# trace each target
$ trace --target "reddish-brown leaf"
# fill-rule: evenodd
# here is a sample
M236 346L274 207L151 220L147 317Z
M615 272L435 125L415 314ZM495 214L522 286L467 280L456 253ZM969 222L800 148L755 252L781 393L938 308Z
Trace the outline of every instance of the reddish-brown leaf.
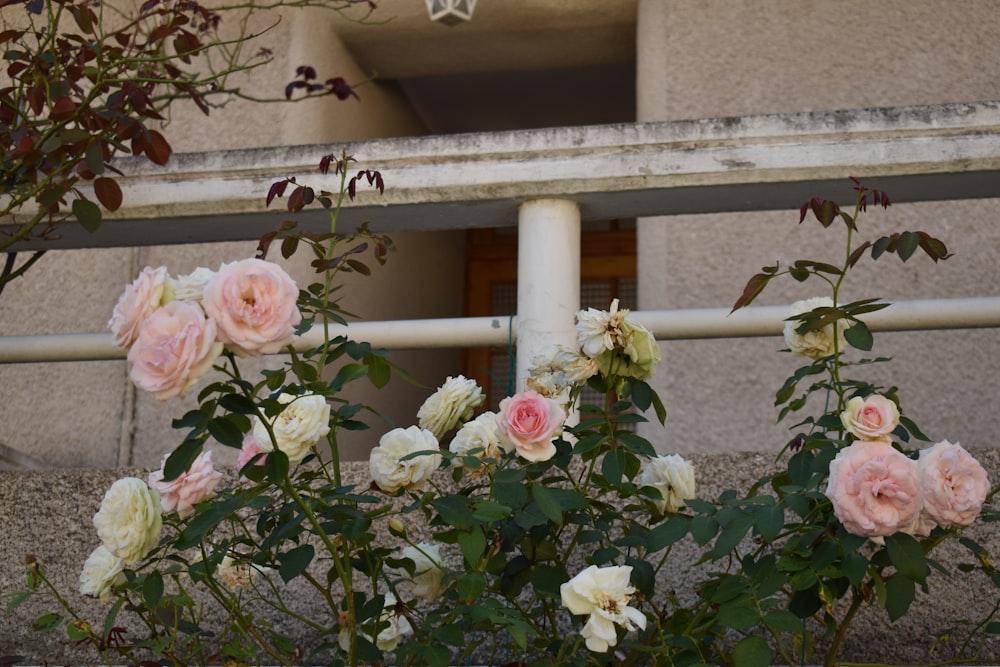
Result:
M58 121L68 120L74 116L76 112L77 106L69 97L62 97L53 105L48 116L51 120Z
M746 286L742 294L732 308L731 313L741 308L749 305L763 290L773 276L768 274L760 273L751 277Z
M109 211L115 211L122 205L122 192L118 184L114 179L107 177L99 177L94 182L94 191L97 198L104 207Z
M46 96L44 84L38 83L30 88L26 94L27 101L31 109L36 115L40 114L44 106Z
M149 130L149 142L145 148L144 152L147 158L154 163L161 166L166 165L171 155L172 150L169 144L163 136L158 132L154 130Z

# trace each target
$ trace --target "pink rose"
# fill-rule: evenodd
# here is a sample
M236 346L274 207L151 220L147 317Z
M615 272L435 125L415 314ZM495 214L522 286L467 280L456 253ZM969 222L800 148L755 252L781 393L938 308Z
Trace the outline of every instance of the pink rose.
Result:
M990 488L986 471L979 462L957 443L953 444L945 440L921 451L918 458L917 467L923 490L924 500L924 514L941 527L970 525L979 514Z
M210 282L205 286L202 303L208 316L216 321L220 341L250 355L272 354L278 352L292 341L295 327L301 322L302 317L297 305L298 290L294 281L280 266L263 260L253 258L223 265Z
M222 350L222 344L216 341L216 328L213 321L207 320L198 306L187 302L173 301L153 312L141 325L138 336L128 354L128 360L131 365L130 377L135 385L162 400L182 395L188 386L209 370Z
M264 454L256 460L255 465L259 466L264 464L266 460L266 453L259 446L252 431L243 438L242 447L235 464L237 471L241 471L259 454Z
M895 429L899 422L899 413L896 404L886 397L876 394L865 398L858 396L851 398L841 415L841 421L845 429L859 439L864 440L874 440L886 437Z
M222 477L222 473L216 470L211 459L211 451L200 453L187 471L170 482L163 482L163 465L167 461L165 456L160 469L149 474L148 480L149 486L159 491L162 510L164 514L176 511L180 518L185 518L194 513L194 505L210 497L214 492Z
M165 267L152 268L147 266L131 284L123 292L113 310L108 326L113 335L113 341L116 346L127 349L131 346L137 337L140 325L148 316L162 305L170 278Z
M832 502L835 514L849 533L870 537L884 536L910 529L919 515L922 503L921 487L916 462L894 449L888 441L857 441L840 451L830 465L830 472L826 494Z
M557 450L552 440L561 430L563 424L567 417L566 412L558 401L541 395L534 391L526 391L504 399L500 402L496 422L501 437L513 443L519 455L530 461L543 461L552 458Z

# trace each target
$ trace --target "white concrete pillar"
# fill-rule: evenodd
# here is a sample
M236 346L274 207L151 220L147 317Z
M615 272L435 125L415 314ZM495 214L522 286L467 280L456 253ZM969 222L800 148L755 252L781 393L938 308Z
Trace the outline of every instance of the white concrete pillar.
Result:
M519 209L518 233L517 356L517 391L523 390L533 358L553 345L560 344L571 348L575 346L576 337L574 317L579 308L581 219L578 204L569 200L543 199L523 203Z

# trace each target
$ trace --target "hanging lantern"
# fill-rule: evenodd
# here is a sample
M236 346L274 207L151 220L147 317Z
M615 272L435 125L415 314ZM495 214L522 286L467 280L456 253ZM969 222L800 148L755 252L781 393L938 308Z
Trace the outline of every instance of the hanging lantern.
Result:
M440 22L451 26L466 21L471 20L475 5L477 0L426 0L429 15L431 20Z

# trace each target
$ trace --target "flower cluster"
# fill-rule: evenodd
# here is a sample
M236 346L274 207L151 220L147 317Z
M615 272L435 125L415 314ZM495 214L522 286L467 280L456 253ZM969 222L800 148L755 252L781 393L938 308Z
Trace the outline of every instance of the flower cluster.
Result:
M187 275L171 279L165 267L146 267L121 296L108 323L115 344L128 350L130 377L135 385L162 401L183 395L188 387L209 371L225 347L237 354L253 356L278 352L290 343L302 318L297 305L298 290L294 282L280 266L263 260L253 258L222 265L216 273L202 267Z
M927 536L936 525L944 528L969 525L978 517L989 490L987 473L980 463L958 444L943 441L920 451L918 459L914 460L893 447L889 440L860 440L841 450L830 464L830 474L826 493L833 504L834 512L849 533L869 537L883 537L898 532Z
M661 354L656 340L646 328L630 317L628 309L619 309L619 300L614 299L608 312L591 308L578 313L576 329L579 344L585 357L596 362L599 371L606 376L628 377L645 381L653 376L656 366L661 360Z

